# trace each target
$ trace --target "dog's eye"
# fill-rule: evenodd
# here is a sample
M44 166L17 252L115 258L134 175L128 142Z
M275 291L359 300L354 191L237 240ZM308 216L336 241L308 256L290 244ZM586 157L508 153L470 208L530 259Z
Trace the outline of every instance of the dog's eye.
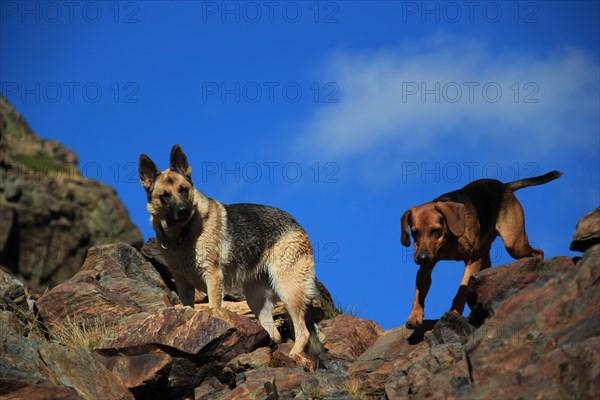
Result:
M433 228L430 232L430 235L435 238L439 238L441 236L442 232L442 230L438 228L434 229Z
M189 192L189 189L186 187L183 186L179 188L179 193L185 196L187 196Z
M413 237L415 240L419 237L420 233L418 230L412 230L411 232Z
M163 204L168 202L171 196L170 193L166 192L165 192L159 196L160 201L163 203Z

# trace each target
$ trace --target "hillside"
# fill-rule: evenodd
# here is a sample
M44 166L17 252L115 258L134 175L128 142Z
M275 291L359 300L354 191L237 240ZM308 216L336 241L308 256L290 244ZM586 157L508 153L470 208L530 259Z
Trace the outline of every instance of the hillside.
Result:
M29 287L42 291L47 285L51 287L73 276L80 268L90 247L96 245L122 241L139 248L142 244L141 234L131 221L126 209L112 188L101 183L82 177L78 167L78 159L74 153L56 141L42 139L34 133L25 121L4 98L0 95L0 219L2 223L0 230L0 269L17 276Z

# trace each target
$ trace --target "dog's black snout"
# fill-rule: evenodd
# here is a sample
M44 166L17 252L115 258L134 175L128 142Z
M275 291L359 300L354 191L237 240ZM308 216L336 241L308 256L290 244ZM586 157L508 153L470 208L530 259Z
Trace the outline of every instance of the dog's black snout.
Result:
M426 252L422 251L418 253L416 258L417 264L422 264L427 263L430 261L430 257L429 256Z
M174 211L175 221L180 222L185 220L189 217L190 213L190 209L187 205L183 204L180 204L175 207Z

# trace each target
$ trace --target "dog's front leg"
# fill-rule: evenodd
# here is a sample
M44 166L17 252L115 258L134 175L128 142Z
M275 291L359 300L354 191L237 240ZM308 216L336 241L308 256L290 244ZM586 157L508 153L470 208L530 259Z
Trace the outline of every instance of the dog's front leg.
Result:
M219 313L222 307L223 295L224 295L223 282L224 275L223 274L223 270L217 265L211 264L206 267L205 274L205 281L207 285L208 298L209 304L209 308Z
M185 306L189 306L194 307L195 299L195 287L186 279L183 276L174 274L174 278L178 294L182 304Z
M457 314L462 315L466 303L467 297L467 286L470 279L473 274L479 272L482 268L482 264L485 264L485 268L489 267L488 263L484 263L482 259L480 259L470 262L466 262L465 272L462 279L461 284L455 297L453 300L452 307L451 311Z
M421 265L417 273L416 282L416 290L414 299L412 309L405 327L411 329L416 329L422 324L424 316L425 299L431 286L431 274L435 264L431 265Z

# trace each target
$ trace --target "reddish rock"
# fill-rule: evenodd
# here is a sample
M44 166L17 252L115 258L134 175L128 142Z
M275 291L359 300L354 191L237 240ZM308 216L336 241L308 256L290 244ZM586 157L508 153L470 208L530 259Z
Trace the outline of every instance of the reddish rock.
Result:
M382 334L384 330L375 322L348 315L341 314L332 319L323 321L319 325L322 334L326 337L324 345L332 357L350 361L355 361L370 347L371 347Z
M307 373L300 367L287 367L283 368L266 368L250 371L245 374L245 381L234 389L221 394L220 399L225 400L233 400L245 398L255 399L265 399L292 398L302 392L301 382Z
M517 293L533 284L543 282L554 277L558 277L564 274L570 269L574 267L573 261L568 257L557 257L543 262L533 258L524 258L513 263L487 269L472 276L468 288L468 301L471 308L470 322L476 326L482 325L483 321L495 312L495 308L504 301L513 297Z
M201 386L194 389L194 400L204 400L219 399L222 391L228 390L226 385L222 384L217 378L213 376L204 381Z
M429 355L429 348L426 342L422 340L416 344L411 344L409 340L415 333L404 327L400 327L385 332L369 349L360 356L358 360L350 366L346 380L351 385L357 385L364 396L382 398L385 392L385 385L388 380L402 377L406 375L406 369ZM430 327L431 321L424 321L424 327Z
M88 350L81 348L68 348L56 343L48 343L39 350L40 357L52 372L58 383L64 386L73 387L82 398L91 400L100 398L105 399L133 399L131 393L118 377L105 368L102 364L94 359Z
M256 369L261 367L265 367L271 364L273 358L271 350L269 347L260 347L254 351L249 353L242 354L236 357L229 362L226 367L230 369L236 373L241 372L252 369Z
M268 334L258 323L247 318L225 311L218 317L209 312L195 310L189 307L170 307L150 316L143 321L127 326L118 337L106 339L99 344L96 349L104 365L116 374L124 376L124 382L138 396L143 397L147 394L158 394L169 397L187 395L207 378L210 373L221 375L225 364L241 354L250 353L260 345L268 343Z
M574 395L584 398L598 392L598 384L591 378L590 368L599 368L600 349L597 345L600 332L600 287L596 284L600 279L600 245L587 251L582 261L575 267L566 257L559 257L540 263L523 260L515 262L505 270L499 269L498 274L537 276L538 279L512 289L511 295L500 297L497 293L509 293L508 287L496 287L497 300L487 302L490 316L480 329L480 333L466 347L472 370L473 385L470 394L475 397L489 393L503 393L508 390L507 382L511 383L510 390L528 398L535 397L537 391L560 394L570 387L577 389ZM482 272L474 280L482 282L478 287L495 287L486 279L499 280ZM514 282L516 278L507 277L499 282ZM529 382L538 382L537 386Z
M146 387L151 387L157 385L159 380L166 378L168 369L171 365L173 360L171 356L159 350L154 351L137 355L126 356L118 354L111 356L103 356L100 352L94 353L95 358L102 362L105 367L119 377L123 384L129 388L136 395L143 393Z
M85 399L78 395L74 389L67 387L43 383L39 384L34 384L22 381L0 378L0 398L4 400L80 400Z
M586 250L594 245L600 244L600 206L594 210L586 214L577 224L570 247L571 250L576 251L585 252Z
M122 318L141 313L152 313L171 305L170 292L152 265L143 258L137 250L123 243L100 246L91 249L81 271L70 279L47 292L36 301L36 306L39 311L41 319L51 328L55 321L59 323L68 318L75 321L92 321L100 319L112 324L118 324Z

